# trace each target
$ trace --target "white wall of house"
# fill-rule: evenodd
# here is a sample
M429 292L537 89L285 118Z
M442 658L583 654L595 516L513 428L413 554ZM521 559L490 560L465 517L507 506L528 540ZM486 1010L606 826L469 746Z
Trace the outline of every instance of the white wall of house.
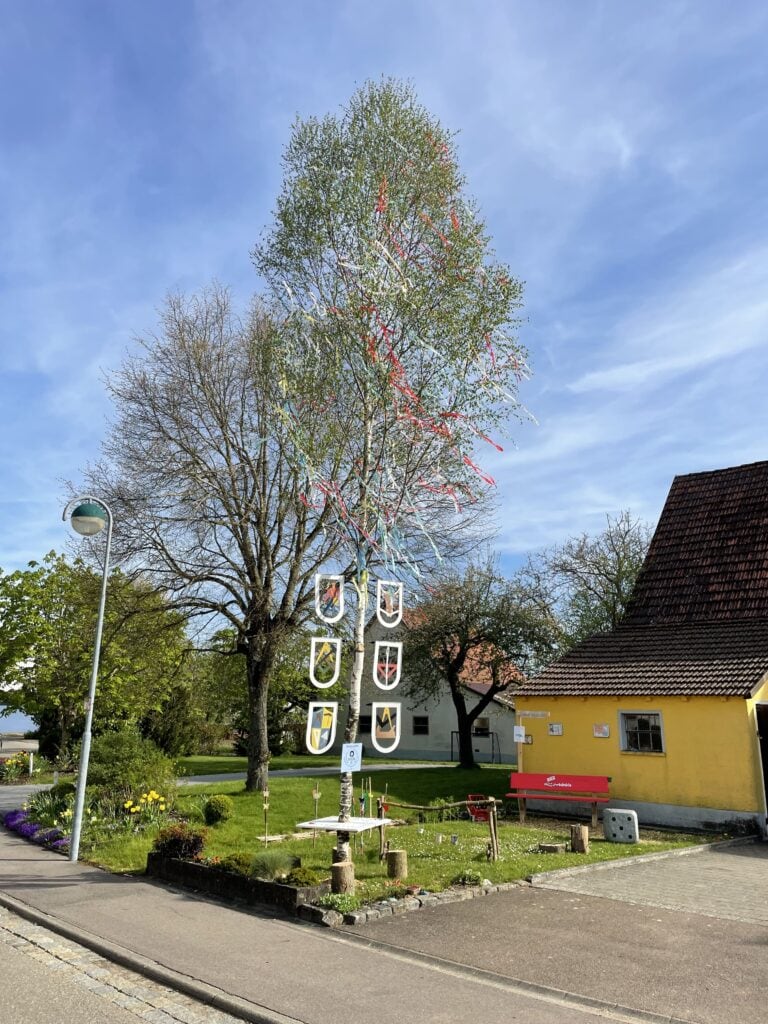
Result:
M407 662L403 666L403 679L395 689L387 691L379 689L374 683L372 671L375 640L401 640L398 629L385 629L373 618L366 630L366 651L361 693L361 726L357 739L364 744L364 756L370 760L387 758L375 750L371 741L371 706L373 702L393 701L401 704L401 739L395 755L406 758L448 761L452 759L451 736L457 729L456 713L447 685L438 697L417 705L415 698L406 697ZM476 761L480 763L495 761L513 764L516 760L516 749L513 738L514 709L492 700L477 721L473 745ZM337 731L337 746L341 745L347 709L342 706ZM467 704L471 708L480 697L468 691ZM453 736L453 760L458 759L458 741Z

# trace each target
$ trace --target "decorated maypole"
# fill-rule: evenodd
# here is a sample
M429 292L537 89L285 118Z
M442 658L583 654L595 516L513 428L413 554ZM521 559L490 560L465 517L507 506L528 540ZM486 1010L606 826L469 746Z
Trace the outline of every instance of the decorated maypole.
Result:
M336 590L329 589L329 576L317 581L320 598L327 596L331 616L342 616L345 583L354 594L353 653L343 740L352 744L357 738L368 604L372 592L377 592L377 614L388 602L402 614L402 580L418 584L445 553L456 554L483 516L495 482L476 460L479 445L502 451L489 435L520 409L517 386L526 373L524 353L513 332L523 289L504 266L494 261L485 227L465 194L453 137L417 101L410 87L387 80L363 86L339 115L296 122L284 156L285 175L273 226L254 252L255 263L284 311L282 330L286 352L282 417L292 432L306 486L302 501L323 512L324 530L334 530L339 570ZM383 754L393 750L399 735L400 705L385 698L374 704L372 744ZM311 705L307 734L309 749L328 749L333 742L338 708L318 700ZM395 689L403 652L387 643L374 653L374 671L381 690ZM352 775L342 772L338 822L349 821L353 806ZM329 635L314 638L313 657L334 665L338 659ZM324 413L323 427L307 428L305 410ZM329 685L317 663L315 685ZM349 836L340 828L341 854Z

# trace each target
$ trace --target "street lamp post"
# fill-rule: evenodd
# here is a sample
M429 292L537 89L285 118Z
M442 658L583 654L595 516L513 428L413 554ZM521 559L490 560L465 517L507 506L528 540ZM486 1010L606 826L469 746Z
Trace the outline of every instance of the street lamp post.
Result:
M82 740L69 854L69 861L77 862L78 858L90 751L93 713L98 671L111 546L113 518L108 504L91 496L84 496L72 500L66 506L62 515L64 521L69 513L73 529L82 536L95 536L107 525L107 535L103 566L102 581L86 710L85 728Z

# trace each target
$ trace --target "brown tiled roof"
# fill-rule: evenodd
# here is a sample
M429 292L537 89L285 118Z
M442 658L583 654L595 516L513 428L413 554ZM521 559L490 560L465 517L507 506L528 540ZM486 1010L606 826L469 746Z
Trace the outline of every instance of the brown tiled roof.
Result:
M678 476L673 481L625 620L627 624L642 624L762 618L768 616L768 461L720 470Z
M519 695L691 695L705 695L747 697L768 671L768 620L764 619L657 625L622 625L611 633L594 635L518 689Z
M515 705L514 698L514 694L518 692L516 688L499 692L491 699L500 704L513 709ZM477 695L484 696L490 688L491 683L484 683L475 681L469 682L463 681L462 686L466 689Z

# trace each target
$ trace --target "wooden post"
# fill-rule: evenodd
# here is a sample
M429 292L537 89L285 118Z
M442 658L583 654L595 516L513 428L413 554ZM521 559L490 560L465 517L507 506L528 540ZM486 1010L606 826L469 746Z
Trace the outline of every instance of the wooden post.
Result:
M384 860L385 854L385 828L383 825L378 828L379 836L379 858L380 862ZM377 817L381 819L384 817L383 806L383 801L380 796L377 800Z
M331 888L333 893L353 893L355 888L355 876L354 865L352 861L340 861L333 864L331 868Z
M589 854L589 831L587 826L583 825L572 825L570 828L570 847L572 852Z
M490 806L490 813L489 820L491 824L492 860L497 861L500 857L500 851L498 835L498 825L497 802L494 798Z
M407 861L407 851L403 850L390 850L387 854L387 877L402 880L406 879L408 874Z

